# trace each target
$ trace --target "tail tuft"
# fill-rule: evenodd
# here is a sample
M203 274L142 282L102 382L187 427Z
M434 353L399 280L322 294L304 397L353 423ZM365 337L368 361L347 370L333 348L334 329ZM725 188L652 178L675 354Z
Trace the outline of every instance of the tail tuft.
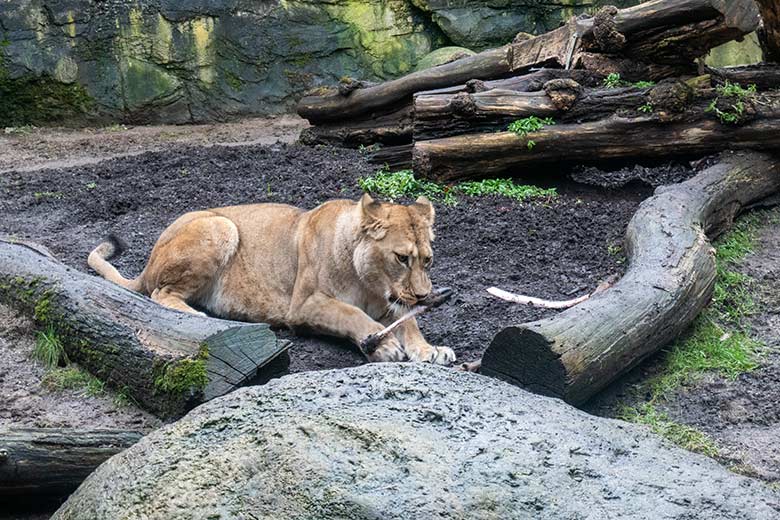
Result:
M104 259L109 260L115 258L121 255L128 247L127 243L115 234L111 233L106 237L105 242L108 247L106 249Z

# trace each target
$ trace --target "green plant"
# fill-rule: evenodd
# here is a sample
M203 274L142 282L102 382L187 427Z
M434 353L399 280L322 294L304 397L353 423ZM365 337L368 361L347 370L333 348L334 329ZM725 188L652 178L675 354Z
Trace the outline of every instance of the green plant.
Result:
M705 112L708 113L714 113L723 124L738 124L742 119L745 113L745 106L744 102L753 96L758 92L755 84L751 84L747 88L743 88L740 84L727 81L722 85L717 87L716 91L718 95L709 105ZM730 104L728 110L723 110L718 106L721 98L730 98L736 101Z
M438 200L445 204L456 204L456 199L449 188L430 181L416 179L411 170L403 170L395 172L390 172L386 170L379 170L375 175L368 177L362 177L358 179L358 185L365 192L378 194L393 200L403 197L416 197L422 195L427 197L431 200Z
M37 128L33 125L24 125L16 127L6 127L3 132L7 135L28 135L32 133Z
M53 327L48 327L46 330L38 331L36 335L36 342L32 354L35 359L44 365L48 369L54 368L62 362L67 362L67 357L60 339Z
M64 195L62 192L35 192L34 196L37 202L45 199L62 199Z
M519 201L524 201L533 198L553 197L557 195L556 188L544 189L535 186L525 185L517 185L510 179L486 179L484 180L460 183L455 188L457 191L469 196L499 195Z
M648 88L654 86L655 86L656 83L652 81L639 81L634 83L633 82L633 86L639 88Z
M114 123L110 125L105 127L104 130L107 132L118 132L127 131L128 129L124 124Z
M645 104L639 107L638 110L639 111L643 113L652 113L654 109L651 103L646 103Z
M619 73L611 73L604 79L603 84L606 87L611 88L615 88L623 86L624 82L623 82Z
M555 125L555 121L551 118L544 118L544 119L534 116L528 117L514 121L508 125L507 130L516 134L521 137L525 137L529 133L536 132L542 129L544 126Z
M87 190L93 190L97 187L97 183L95 182L89 182L91 183L87 183L85 186Z
M528 140L526 145L529 150L534 150L532 149L536 146L536 142L533 140Z
M543 189L535 186L515 184L511 179L488 179L461 183L454 186L443 186L433 182L416 179L410 170L404 170L396 172L389 172L382 170L370 177L363 177L358 180L359 187L367 192L377 194L393 200L403 197L416 197L422 195L434 201L438 201L446 205L452 205L457 203L457 195L476 196L497 195L523 201L533 198L548 198L553 197L557 194L555 189Z

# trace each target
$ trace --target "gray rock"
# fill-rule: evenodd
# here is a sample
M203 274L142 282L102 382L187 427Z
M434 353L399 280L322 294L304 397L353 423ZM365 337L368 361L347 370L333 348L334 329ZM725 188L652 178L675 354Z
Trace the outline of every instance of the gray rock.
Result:
M476 54L474 51L461 47L449 46L451 47L443 47L435 50L421 58L418 63L415 70L418 71L423 70L454 61L458 59Z
M101 465L54 515L53 520L175 519L408 519L412 518L665 519L768 519L780 516L780 497L758 482L729 472L712 460L673 447L641 427L585 414L557 400L533 395L497 380L424 364L374 364L346 370L303 373L288 376L262 387L246 388L198 407L183 419L153 433L134 446Z
M587 0L580 2L568 0L412 0L417 7L431 14L434 21L454 44L476 50L500 46L511 42L518 32L540 34L554 29L573 16L586 12L592 12L605 5L614 5L620 7L626 7L638 4L641 0Z

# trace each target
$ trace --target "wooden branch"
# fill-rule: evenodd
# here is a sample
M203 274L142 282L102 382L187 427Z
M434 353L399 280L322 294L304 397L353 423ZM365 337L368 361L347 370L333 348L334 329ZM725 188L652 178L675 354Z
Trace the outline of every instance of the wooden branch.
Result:
M630 265L624 277L610 289L554 317L506 328L495 337L482 359L482 373L498 377L540 393L560 397L573 404L581 404L618 377L661 348L687 328L711 298L716 274L714 252L705 234L716 235L726 229L741 209L780 190L780 164L776 158L758 153L727 154L719 163L684 183L659 188L654 196L642 203L626 230L626 241Z
M0 429L0 501L7 505L20 501L28 502L55 501L66 497L76 489L88 475L107 459L141 440L142 434L128 431L63 429L55 428Z
M0 240L0 300L33 316L40 326L52 328L62 341L68 357L113 386L124 390L143 407L161 416L179 416L196 404L224 394L254 379L262 367L285 351L289 343L278 341L268 325L243 323L202 317L177 311L161 306L149 299L94 276L83 274L57 261L45 248L36 245Z
M505 301L525 305L542 308L560 310L573 307L589 299L590 295L585 295L571 300L563 301L558 301L546 300L534 297L526 296L513 293L494 287L490 287L486 291L496 297Z
M304 129L300 136L300 140L303 144L310 145L327 144L352 148L357 148L362 145L367 146L377 143L392 146L411 143L413 126L412 106L408 104L399 109L388 114L378 115L373 115L345 122L333 122L321 124Z
M641 61L680 65L663 69L668 76L675 71L690 70L693 59L701 56L711 48L754 31L758 25L758 11L752 0L653 0L628 9L602 12L593 19L574 19L565 26L540 36L487 51L436 67L413 73L398 79L351 91L347 96L334 92L326 95L303 97L298 106L298 113L312 123L345 120L409 102L413 93L462 84L474 79L485 80L520 74L544 66L567 68L579 64L581 53L621 54Z
M764 61L778 63L780 63L780 3L776 0L756 0L758 4L762 20L762 25L758 32L760 42L764 55Z
M510 132L466 135L416 142L413 149L413 164L415 172L425 177L446 182L498 174L548 163L587 161L596 157L600 159L635 158L715 153L724 149L780 149L780 93L763 93L743 101L743 120L737 124L723 123L713 111L707 111L715 93L697 96L684 94L687 87L681 84L677 95L673 86L660 85L649 94L648 101L655 101L652 114L618 115L594 122L548 126L537 132L521 137ZM724 98L719 100L719 108L728 111L737 100ZM526 144L530 139L536 144L531 150Z

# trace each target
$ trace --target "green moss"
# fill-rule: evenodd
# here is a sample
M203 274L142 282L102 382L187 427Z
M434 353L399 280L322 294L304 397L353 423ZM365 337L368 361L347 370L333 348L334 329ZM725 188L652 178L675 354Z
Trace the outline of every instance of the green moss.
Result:
M208 383L208 379L206 369L206 362L208 358L208 346L204 343L195 357L167 363L162 366L157 368L154 383L156 388L160 391L168 393L180 394L184 394L194 391L202 391Z
M245 82L236 74L228 70L227 69L224 73L226 83L235 91L240 91L243 89Z
M651 404L647 403L639 407L626 407L621 412L620 418L627 421L650 426L653 431L680 447L685 449L712 457L719 456L718 447L712 439L702 432L692 427L674 422L665 414L659 411Z

